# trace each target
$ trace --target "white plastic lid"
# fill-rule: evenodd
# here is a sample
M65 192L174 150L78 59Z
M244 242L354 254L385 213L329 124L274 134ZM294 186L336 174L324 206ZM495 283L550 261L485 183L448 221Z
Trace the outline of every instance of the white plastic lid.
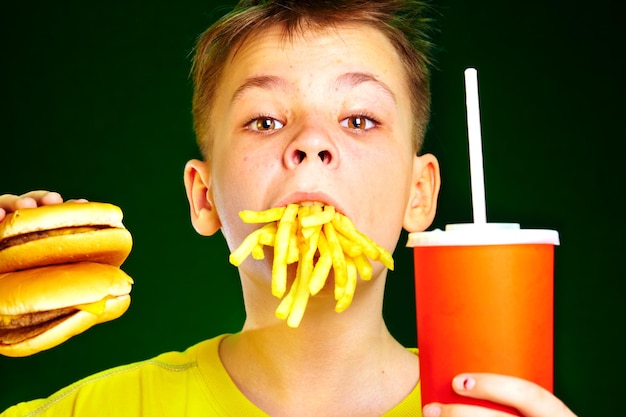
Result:
M556 230L540 229L520 229L520 225L516 223L488 223L482 224L463 223L446 225L445 231L438 229L432 231L409 233L407 247L424 246L459 246L482 245L527 244L544 244L559 245L559 235Z

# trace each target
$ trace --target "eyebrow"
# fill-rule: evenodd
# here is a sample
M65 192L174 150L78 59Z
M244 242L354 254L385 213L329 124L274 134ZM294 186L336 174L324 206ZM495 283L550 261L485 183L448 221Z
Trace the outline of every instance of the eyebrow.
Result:
M255 88L268 89L278 89L286 92L292 89L290 85L285 79L277 76L265 75L248 77L235 91L231 100L231 104L237 102L246 91ZM386 95L396 103L396 96L388 85L376 78L373 74L365 72L351 72L342 74L338 77L335 83L338 88L353 88L365 83L373 83Z
M273 89L277 88L286 92L290 88L287 82L282 77L261 75L262 76L255 76L247 78L237 89L234 93L230 103L236 103L246 91L254 88L269 89Z
M365 72L348 72L350 73L345 73L338 77L337 82L338 87L346 87L353 88L361 84L366 83L373 83L386 95L396 103L396 97L394 93L390 87L385 83L374 76L373 74Z

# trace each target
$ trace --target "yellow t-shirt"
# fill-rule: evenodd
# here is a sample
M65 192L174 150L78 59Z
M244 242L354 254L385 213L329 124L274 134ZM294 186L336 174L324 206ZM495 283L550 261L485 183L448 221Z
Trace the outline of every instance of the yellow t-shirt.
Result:
M110 369L83 379L59 391L48 398L21 403L4 411L0 417L33 416L100 416L123 417L146 416L153 417L164 416L267 417L268 415L251 403L237 388L219 359L218 350L220 342L226 335L222 335L190 347L184 352L171 352L160 355L153 359ZM422 416L419 385L399 404L383 416L392 417Z

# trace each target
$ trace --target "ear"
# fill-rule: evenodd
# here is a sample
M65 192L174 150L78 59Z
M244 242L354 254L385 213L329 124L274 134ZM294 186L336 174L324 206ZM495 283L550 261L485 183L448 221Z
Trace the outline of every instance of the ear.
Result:
M416 232L423 231L430 226L434 219L436 213L437 203L441 180L438 160L431 154L425 154L420 156L415 156L413 162L412 181L409 199L405 214L403 226L409 232Z
M214 204L211 185L211 175L210 168L207 162L196 160L191 160L187 162L184 171L184 182L187 196L190 208L190 213L192 225L199 234L206 236L212 235L220 229L221 223L216 209Z

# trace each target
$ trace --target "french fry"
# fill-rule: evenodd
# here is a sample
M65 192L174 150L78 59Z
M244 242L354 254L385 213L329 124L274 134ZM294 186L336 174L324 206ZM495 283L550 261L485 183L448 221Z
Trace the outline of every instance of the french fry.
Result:
M328 246L327 240L324 234L320 233L318 240L318 248L320 255L314 268L311 279L309 284L309 288L311 295L315 295L322 289L326 282L327 277L332 267L332 255Z
M275 239L277 228L275 223L270 223L262 227L263 232L259 235L258 242L260 245L269 246L274 246Z
M293 302L291 309L287 318L287 323L289 327L294 328L298 328L301 321L308 303L310 292L309 294L308 287L308 281L305 277L301 277L300 281L297 286Z
M300 252L298 248L298 244L295 230L290 234L289 239L289 244L287 257L286 261L288 265L292 264L298 261L300 256Z
M298 272L294 281L289 291L282 299L275 311L275 316L282 320L286 320L291 310L297 287L299 286L299 276Z
M255 246L258 244L259 236L263 234L267 229L271 229L271 226L267 225L263 227L254 231L245 238L238 248L229 255L229 262L235 266L239 266L250 254Z
M343 251L336 235L336 233L332 223L326 223L323 228L328 244L332 259L335 282L335 299L342 298L347 280L347 270L345 257Z
M287 272L287 263L286 263L289 245L289 236L295 224L295 219L298 212L298 205L294 204L288 205L278 223L274 248L274 257L272 269L272 294L277 297L281 298L284 294L286 290Z
M318 246L318 239L320 234L321 226L313 228L315 229L310 239L303 241L300 248L303 255L298 265L298 270L299 280L298 284L287 322L288 326L293 328L298 327L300 323L307 305L310 294L309 286L313 270L313 258Z
M298 214L298 224L300 231L301 237L308 241L314 232L317 225L315 221L322 213L323 208L319 205L308 205L300 207ZM304 223L305 219L314 219L309 226Z
M293 327L299 326L311 296L317 295L326 284L329 273L333 269L335 282L334 295L336 300L335 311L341 312L350 306L355 295L358 278L365 281L370 280L374 271L370 260L379 261L391 271L394 267L392 255L379 245L357 230L351 220L335 210L334 206L324 206L320 203L302 203L273 208L259 212L248 210L240 211L240 216L245 223L268 223L251 233L231 254L228 260L237 267L250 255L255 259L265 259L265 247L273 247L274 254L272 268L272 294L281 299L275 311L276 317L286 321L288 326ZM287 266L297 262L296 276L287 291Z
M361 255L363 252L363 247L359 244L349 239L341 234L337 234L337 237L342 248L345 254L351 257L355 257Z
M332 221L333 226L337 229L337 231L349 239L361 245L365 254L372 260L378 260L380 256L380 252L369 238L367 238L357 230L351 220L345 216L336 213Z
M351 303L355 292L357 280L357 271L356 266L352 258L346 258L346 278L347 278L341 297L337 301L335 308L335 312L343 312Z
M366 281L371 280L372 276L373 269L371 264L365 255L362 254L352 258L359 275L361 279Z
M335 210L333 206L325 206L322 213L317 212L306 217L303 217L300 221L303 228L313 227L316 226L320 226L331 221L335 215Z
M265 258L264 249L263 250L263 245L259 244L256 244L253 248L251 252L251 256L256 260L261 260Z
M250 210L244 210L239 213L240 218L246 223L268 223L280 220L284 214L286 207L276 207L263 211L259 212Z
M380 258L379 261L387 268L392 271L394 270L394 261L391 253L390 253L379 245L374 242L370 240L375 247L376 247L380 254Z

